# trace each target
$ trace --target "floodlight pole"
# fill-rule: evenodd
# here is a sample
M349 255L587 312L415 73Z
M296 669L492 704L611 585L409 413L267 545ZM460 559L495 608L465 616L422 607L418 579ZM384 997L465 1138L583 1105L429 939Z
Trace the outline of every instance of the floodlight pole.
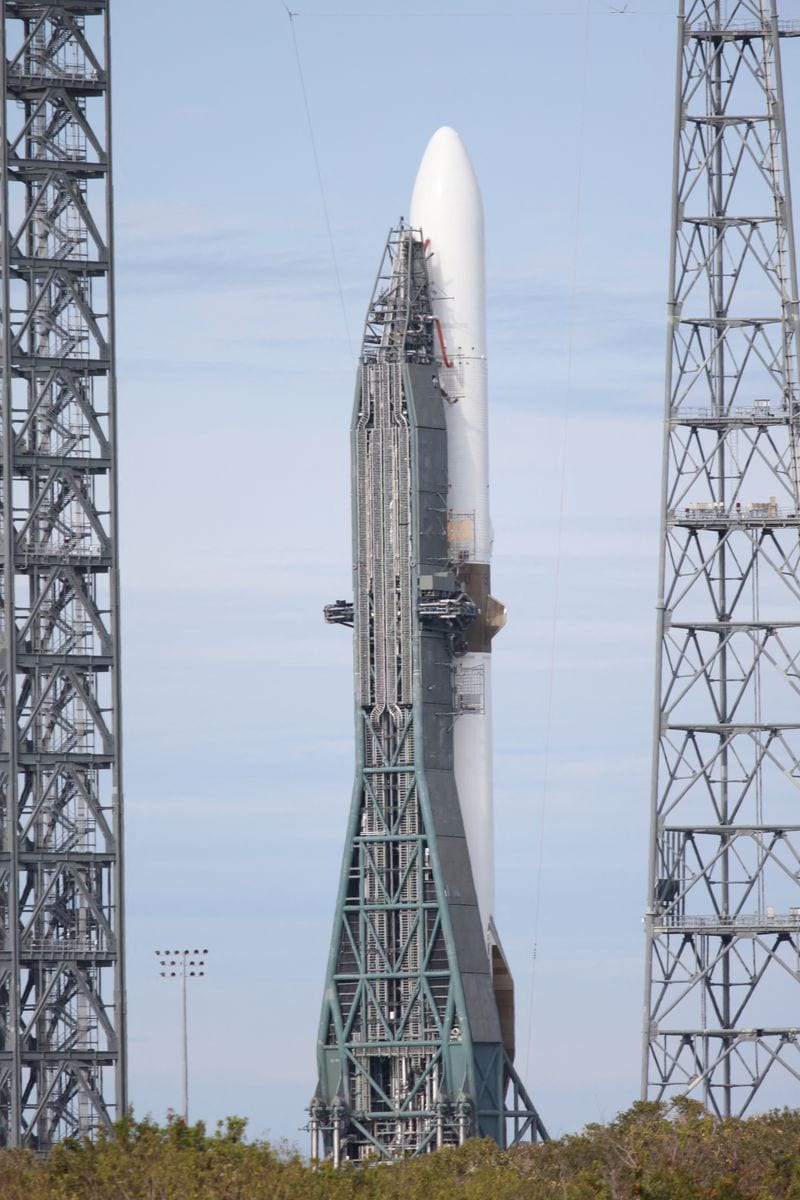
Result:
M188 1097L188 1031L187 1008L187 981L185 955L185 951L181 958L182 968L180 973L181 983L182 1015L182 1088L184 1121L188 1125L189 1104Z
M155 951L162 969L160 973L163 978L172 978L179 977L181 986L181 1034L182 1056L182 1111L184 1122L188 1125L189 1113L188 1051L188 1021L187 976L204 976L205 958L208 954L208 949L196 950L183 949L172 951Z

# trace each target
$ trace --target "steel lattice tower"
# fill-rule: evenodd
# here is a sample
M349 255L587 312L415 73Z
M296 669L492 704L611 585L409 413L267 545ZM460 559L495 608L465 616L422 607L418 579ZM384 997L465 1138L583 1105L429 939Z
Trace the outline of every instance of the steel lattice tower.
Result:
M0 1143L43 1150L68 1135L90 1135L125 1111L121 779L120 775L118 617L108 6L107 0L2 0L3 125L0 188L0 320L2 324L2 622L0 784Z
M774 0L694 0L680 9L657 664L642 1094L660 1098L688 1092L717 1114L744 1114L763 1084L783 1071L799 1081L800 831L800 507L798 448L800 425L797 370L798 298L779 43L781 37L800 34L800 22L778 22Z

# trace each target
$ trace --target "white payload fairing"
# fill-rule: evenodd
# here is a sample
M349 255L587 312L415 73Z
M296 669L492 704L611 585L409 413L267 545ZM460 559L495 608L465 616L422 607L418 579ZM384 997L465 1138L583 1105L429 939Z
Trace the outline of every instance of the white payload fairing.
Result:
M456 662L455 687L459 715L454 728L455 775L484 933L491 940L497 939L493 926L494 900L494 856L490 639L505 622L505 608L490 596L490 564L493 536L489 510L488 426L488 392L486 346L486 299L483 207L476 176L462 140L454 129L445 126L436 131L425 150L414 185L410 214L411 227L421 230L426 250L436 332L440 386L445 399L448 454L448 538L451 561L459 564L459 575L466 592L478 607L481 615L470 629L464 653Z

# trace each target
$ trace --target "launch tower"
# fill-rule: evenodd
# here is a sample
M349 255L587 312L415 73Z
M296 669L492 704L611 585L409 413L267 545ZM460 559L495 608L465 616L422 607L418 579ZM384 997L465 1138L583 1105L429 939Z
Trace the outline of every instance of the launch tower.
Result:
M643 1095L658 1098L687 1092L716 1114L743 1114L756 1099L781 1103L772 1081L800 1079L798 1036L800 925L800 402L798 395L798 296L780 53L781 38L800 35L800 21L778 21L775 0L693 0L680 6L662 521L647 946Z
M2 519L0 707L0 1144L45 1150L64 1137L90 1135L125 1112L125 1023L122 946L122 817L120 785L118 603L108 0L2 0L3 94L0 175L0 310L2 378Z
M341 1160L421 1154L475 1135L491 1137L501 1145L547 1134L513 1066L513 984L490 917L491 883L484 883L485 918L455 770L454 724L487 714L481 660L469 688L458 665L487 653L499 606L488 597L488 554L476 564L472 538L464 539L468 515L448 508L448 455L453 444L444 410L460 398L444 389L441 370L454 371L457 347L446 348L447 328L435 314L425 233L402 226L391 232L368 313L358 374L352 432L354 603L340 601L326 608L327 620L355 627L356 771L318 1041L319 1084L311 1108L312 1156ZM430 145L457 171L469 164L457 135L446 129ZM472 241L481 262L474 309L482 304L482 228ZM491 818L491 797L484 799L472 829ZM462 376L462 399L471 386ZM464 186L453 192L462 203ZM485 358L475 366L485 375Z

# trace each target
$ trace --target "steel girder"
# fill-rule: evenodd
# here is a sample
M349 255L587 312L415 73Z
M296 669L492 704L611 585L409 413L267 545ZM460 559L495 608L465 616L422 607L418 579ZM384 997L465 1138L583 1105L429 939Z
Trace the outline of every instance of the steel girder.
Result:
M0 700L0 1143L45 1150L67 1136L90 1136L125 1110L125 1029L122 945L122 805L120 784L118 594L108 9L105 0L57 3L5 0L1 5L3 92L0 180L0 311L2 380L2 487Z
M478 1133L502 1144L547 1135L513 1067L501 1028L497 989L511 987L508 974L495 984L480 921L453 769L454 647L464 623L474 618L447 559L447 447L443 403L432 346L433 327L424 248L418 235L402 227L391 233L367 318L352 428L355 601L328 606L325 617L334 624L354 624L356 716L356 773L326 983L318 1045L319 1083L310 1108L313 1158L327 1153L335 1161L422 1154Z
M800 22L779 22L774 0L691 0L680 12L658 627L643 1066L642 1094L660 1098L688 1092L717 1114L744 1113L778 1072L800 1080L797 1040L800 945L800 530L797 283L781 72L780 37L800 34Z

